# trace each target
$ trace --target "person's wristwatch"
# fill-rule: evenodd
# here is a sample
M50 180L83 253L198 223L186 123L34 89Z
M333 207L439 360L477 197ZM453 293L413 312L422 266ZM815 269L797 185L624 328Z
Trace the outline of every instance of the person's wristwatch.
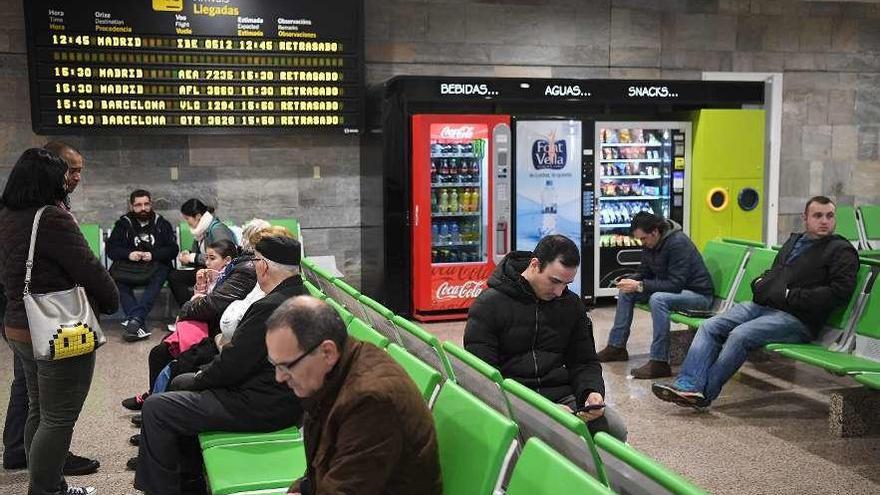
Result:
M644 290L644 282L639 280L637 288L637 292L642 293Z

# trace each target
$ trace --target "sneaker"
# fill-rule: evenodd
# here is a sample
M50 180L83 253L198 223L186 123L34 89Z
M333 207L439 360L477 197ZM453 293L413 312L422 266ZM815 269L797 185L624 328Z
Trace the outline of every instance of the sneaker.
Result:
M128 318L124 318L120 323L120 324L122 327L127 329L132 320Z
M704 393L681 390L677 388L672 384L666 383L654 383L652 386L652 391L656 397L664 401L671 402L684 407L695 407L700 400L705 401Z
M93 495L97 493L96 488L90 486L82 487L72 487L68 486L66 492L65 490L65 495Z
M126 463L127 470L128 469L134 471L137 469L138 459L137 455L134 457L130 458Z
M139 434L133 434L129 439L129 443L134 446L139 446L140 439L141 435Z
M67 476L78 476L91 474L96 472L100 466L100 462L97 460L91 459L73 454L69 451L63 467L63 474Z
M631 370L631 375L636 379L653 379L673 376L670 365L666 362L661 361L649 360L649 362L642 366Z
M142 417L141 413L131 417L131 423L139 428L142 424Z
M151 332L147 331L141 324L137 326L136 330L131 330L127 332L123 335L123 339L127 342L134 342L146 339L151 336Z
M141 410L143 404L146 399L150 394L147 391L146 393L136 395L123 400L121 404L125 408L133 411L137 411Z
M172 333L176 331L176 323L171 323L167 325L167 331Z
M610 345L598 353L599 362L605 362L628 361L629 358L628 353L625 347L623 348Z

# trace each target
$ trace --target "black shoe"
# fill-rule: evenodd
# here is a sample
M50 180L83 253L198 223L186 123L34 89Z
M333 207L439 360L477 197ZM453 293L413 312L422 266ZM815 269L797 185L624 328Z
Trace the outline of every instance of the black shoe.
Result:
M704 406L698 406L698 401L702 404L706 403L706 399L702 393L682 390L669 383L654 383L652 386L652 391L656 397L664 401L673 403L683 407L692 407L699 410Z
M126 466L128 470L130 470L135 471L137 467L138 461L138 457L136 456L131 458L126 462Z
M140 411L142 407L143 403L150 394L147 392L142 394L138 394L132 397L123 400L121 404L127 409L134 411Z
M629 357L626 347L616 347L609 344L606 348L598 352L597 355L600 362L606 362L627 361Z
M142 340L147 339L151 336L151 332L146 329L143 324L130 324L127 331L123 335L123 339L127 342L134 342Z
M131 417L131 422L134 426L141 427L142 425L142 417L141 413Z
M27 469L27 462L26 458L18 459L4 457L3 462L3 468L6 470L12 470Z
M139 434L135 434L130 437L129 442L131 445L135 446L139 446L140 439L141 435Z
M67 476L78 476L91 474L96 472L100 466L100 462L97 460L90 459L80 456L68 452L68 454L63 469L63 474Z

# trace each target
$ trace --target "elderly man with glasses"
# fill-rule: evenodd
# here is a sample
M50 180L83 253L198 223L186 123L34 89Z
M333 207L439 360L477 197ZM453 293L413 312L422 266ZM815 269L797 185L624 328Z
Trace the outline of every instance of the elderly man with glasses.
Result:
M192 439L188 446L198 452L195 437L204 431L272 431L300 423L302 411L299 401L285 386L275 381L275 371L268 358L265 340L267 319L286 299L306 293L299 271L300 259L300 244L295 240L283 237L266 237L255 245L255 268L258 284L267 295L253 304L242 318L231 341L215 359L198 373L180 375L172 381L169 392L150 396L144 403L142 411L143 423L136 468L135 487L151 495L177 495L200 483L198 466L181 467L181 462L197 456L183 456L178 442L183 439Z

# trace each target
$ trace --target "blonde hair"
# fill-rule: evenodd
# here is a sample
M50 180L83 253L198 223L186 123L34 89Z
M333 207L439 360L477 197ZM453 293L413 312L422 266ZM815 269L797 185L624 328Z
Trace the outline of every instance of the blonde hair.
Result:
M265 220L257 218L254 218L245 223L242 227L241 236L242 251L252 252L254 248L255 244L251 243L250 240L253 235L260 230L272 226L269 222Z
M247 242L254 246L261 240L268 237L285 237L295 239L295 237L287 227L277 226L270 226L262 228L251 233L247 238Z

